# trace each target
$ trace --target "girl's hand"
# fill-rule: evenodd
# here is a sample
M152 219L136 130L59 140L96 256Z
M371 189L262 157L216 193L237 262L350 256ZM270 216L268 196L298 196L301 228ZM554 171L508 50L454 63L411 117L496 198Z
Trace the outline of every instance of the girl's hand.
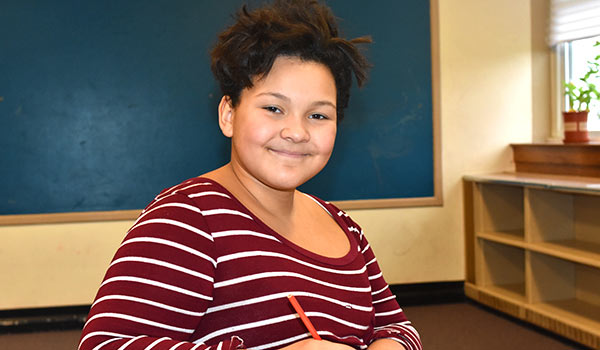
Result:
M367 350L406 350L404 346L403 346L399 343L391 339L387 339L383 338L385 339L380 339L376 340L370 345L369 346Z
M280 350L354 350L354 348L348 345L333 342L325 340L317 340L310 338L312 339L307 339L288 345Z

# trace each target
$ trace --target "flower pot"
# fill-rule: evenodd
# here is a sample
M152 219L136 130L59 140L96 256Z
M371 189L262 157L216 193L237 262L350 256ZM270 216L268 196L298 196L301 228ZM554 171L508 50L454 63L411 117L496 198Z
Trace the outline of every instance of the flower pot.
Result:
M589 142L589 137L587 127L587 123L588 111L580 111L578 112L563 112L564 124L564 131L565 137L563 140L564 143L585 143Z

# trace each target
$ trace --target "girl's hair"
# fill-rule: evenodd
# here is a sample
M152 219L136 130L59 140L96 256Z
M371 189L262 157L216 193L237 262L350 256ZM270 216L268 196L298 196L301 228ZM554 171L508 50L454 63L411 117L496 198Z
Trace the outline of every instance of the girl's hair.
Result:
M213 48L211 54L211 68L220 85L222 93L230 98L234 107L238 105L242 89L253 87L253 80L269 73L276 58L280 56L298 57L302 60L318 62L328 67L334 77L337 93L337 121L343 119L343 111L348 105L353 72L360 88L367 79L367 74L370 64L354 44L371 43L369 36L348 40L339 37L336 20L330 9L316 0L275 0L272 4L250 12L244 4L237 14L235 23L219 35L217 44Z

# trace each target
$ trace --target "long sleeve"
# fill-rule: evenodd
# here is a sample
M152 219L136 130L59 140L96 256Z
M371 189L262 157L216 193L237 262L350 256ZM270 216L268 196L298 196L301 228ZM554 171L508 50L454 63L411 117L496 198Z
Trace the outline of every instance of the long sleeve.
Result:
M214 254L214 239L208 231L202 213L186 195L171 194L159 197L149 205L127 234L108 269L92 307L80 341L79 349L111 349L130 350L151 348L155 350L170 349L184 350L210 348L208 344L196 344L189 341L205 312L212 297L216 261ZM229 340L212 345L221 349L234 349L242 346L241 338L233 337Z
M350 223L351 230L359 234L360 248L365 260L369 280L371 285L373 305L375 314L375 327L372 336L368 341L369 344L378 339L387 338L395 340L402 344L406 349L415 350L421 350L422 346L419 334L406 317L396 300L384 278L373 251L370 246L361 228L355 223L341 210L338 215L345 216Z

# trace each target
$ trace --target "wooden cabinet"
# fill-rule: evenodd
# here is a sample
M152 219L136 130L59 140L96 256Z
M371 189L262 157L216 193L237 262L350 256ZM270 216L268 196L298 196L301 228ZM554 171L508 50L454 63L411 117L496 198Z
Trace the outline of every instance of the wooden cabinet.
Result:
M594 348L600 349L600 179L576 177L513 173L464 177L466 250L466 274L465 293L469 298Z

